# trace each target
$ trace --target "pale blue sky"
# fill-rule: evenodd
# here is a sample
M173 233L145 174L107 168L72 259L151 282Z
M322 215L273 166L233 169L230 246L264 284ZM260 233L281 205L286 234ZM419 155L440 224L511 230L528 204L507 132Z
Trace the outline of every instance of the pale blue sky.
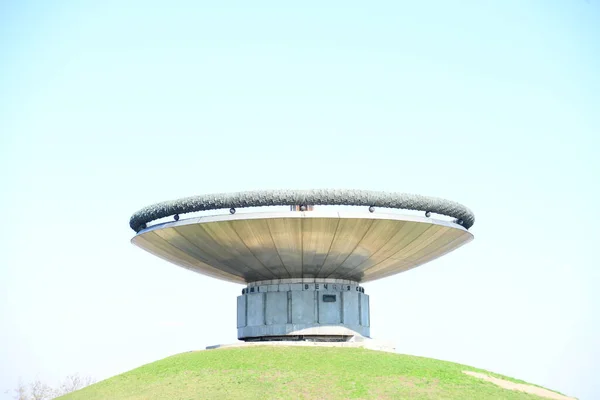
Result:
M130 244L129 216L149 203L195 194L254 189L299 188L353 188L409 192L448 198L465 204L475 212L474 241L454 253L410 272L365 285L372 302L372 337L395 341L400 352L456 361L510 375L585 399L600 398L600 320L598 235L600 100L600 3L594 0L514 1L339 2L302 2L290 7L277 2L230 2L218 8L195 2L131 2L3 1L0 5L0 175L3 227L0 231L0 390L37 377L52 383L75 371L102 379L171 354L235 340L235 299L242 287L192 273L157 259Z

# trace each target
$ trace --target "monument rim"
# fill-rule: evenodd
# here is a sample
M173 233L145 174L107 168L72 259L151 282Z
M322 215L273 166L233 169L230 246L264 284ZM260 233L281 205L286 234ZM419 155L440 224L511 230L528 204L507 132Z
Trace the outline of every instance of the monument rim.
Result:
M469 229L475 223L475 216L471 210L459 203L441 198L404 193L360 190L315 189L317 190L271 190L210 194L194 196L152 204L134 213L130 219L130 226L136 233L145 229L149 223L162 218L173 216L175 220L179 220L179 214L229 208L234 214L236 208L271 206L335 205L356 206L367 206L371 212L376 207L421 211L427 214L434 213L454 218L455 223Z
M227 281L245 284L276 279L286 279L313 278L320 281L327 278L344 279L360 283L380 279L426 263L473 240L474 235L462 226L452 222L425 217L391 213L360 213L349 211L317 211L300 212L282 211L225 214L195 217L156 224L137 233L131 240L133 244L154 254L199 273ZM318 263L320 272L328 257L342 254L349 259L327 264L338 265L326 275L307 275L306 262L302 255L306 252L317 251L319 238L327 237L328 251L318 255L327 257ZM258 249L264 257L267 253L277 259L282 251L294 258L281 263L283 267L276 271L272 267L257 261ZM290 229L290 224L305 227L295 233L287 232L276 241L268 226L273 226L277 229ZM364 248L345 248L336 237L343 237ZM392 263L385 268L367 268L371 258L377 264ZM352 266L343 276L339 269L349 261ZM264 239L258 247L248 247L258 236ZM431 236L425 245L415 245L423 240L423 234ZM300 247L293 245L299 241L307 240L306 244ZM405 232L394 240L392 232ZM289 264L296 265L296 271L289 270ZM368 257L363 254L366 249L370 249ZM354 259L364 258L355 264Z
M371 213L368 214L363 212L357 211L316 210L314 211L299 212L281 211L264 211L230 214L217 214L193 217L182 219L175 221L168 221L155 224L136 232L135 236L131 239L131 243L135 244L134 239L139 235L161 229L177 227L188 225L219 222L265 219L318 219L325 218L358 219L385 220L424 223L462 230L467 233L472 237L475 236L466 228L453 221L449 221L428 217L413 215L391 213L387 212Z

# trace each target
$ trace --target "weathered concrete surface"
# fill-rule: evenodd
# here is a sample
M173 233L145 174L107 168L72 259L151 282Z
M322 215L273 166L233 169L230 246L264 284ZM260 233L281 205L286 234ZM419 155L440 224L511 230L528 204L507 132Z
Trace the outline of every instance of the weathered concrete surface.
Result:
M364 293L364 289L355 282L330 280L326 282L313 281L309 283L282 283L268 282L260 284L250 284L237 299L237 326L239 339L249 339L268 336L305 335L361 336L370 337L369 304L369 297Z
M291 324L310 324L315 323L317 319L315 315L315 291L291 291Z
M241 296L237 297L237 328L240 328L246 326L246 298L245 298Z
M264 294L266 297L266 307L265 324L269 325L288 324L288 292L268 292Z

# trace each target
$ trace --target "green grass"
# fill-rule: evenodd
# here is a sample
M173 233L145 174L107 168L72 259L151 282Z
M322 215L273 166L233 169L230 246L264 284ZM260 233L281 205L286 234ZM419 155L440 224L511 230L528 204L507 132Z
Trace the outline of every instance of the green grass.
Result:
M243 348L235 348L183 353L141 367L59 398L64 400L127 399L135 400L148 399L362 399L370 398L393 399L541 399L533 395L503 389L491 383L467 375L461 372L467 370L487 373L494 376L520 383L524 382L455 363L413 356L380 352L356 348L259 346Z

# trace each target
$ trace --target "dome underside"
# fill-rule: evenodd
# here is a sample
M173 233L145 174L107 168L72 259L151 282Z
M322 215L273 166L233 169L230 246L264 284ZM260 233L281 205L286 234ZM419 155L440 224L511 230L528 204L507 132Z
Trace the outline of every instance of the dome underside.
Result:
M426 218L395 215L384 216L375 214L363 217L344 217L339 214L322 216L312 212L302 213L273 213L269 216L254 214L241 214L214 218L206 217L167 223L148 228L134 237L132 242L151 253L175 264L202 274L229 281L241 283L264 280L294 278L328 278L343 279L365 282L393 275L423 264L447 253L472 240L473 236L465 229L458 225Z

